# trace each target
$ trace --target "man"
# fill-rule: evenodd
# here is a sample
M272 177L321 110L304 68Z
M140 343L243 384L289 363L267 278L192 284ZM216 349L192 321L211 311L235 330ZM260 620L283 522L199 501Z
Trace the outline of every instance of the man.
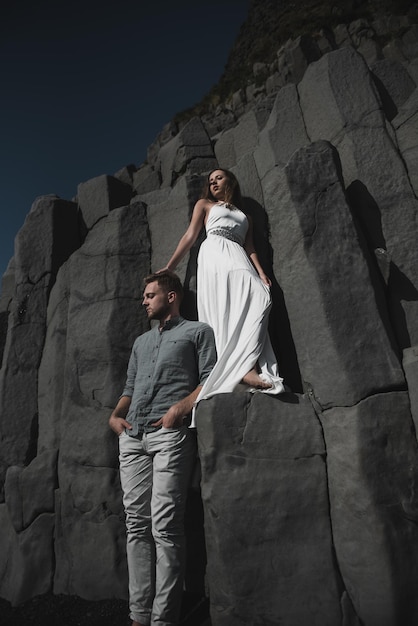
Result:
M158 320L160 324L137 338L133 346L127 372L126 386L109 420L110 427L119 435L120 471L127 530L127 554L129 577L130 615L133 626L172 626L178 623L181 605L185 559L184 514L188 484L196 452L194 434L189 428L191 410L202 386L216 361L215 343L212 329L206 324L184 319L178 314L183 292L179 278L172 272L164 271L144 279L143 305L150 320Z

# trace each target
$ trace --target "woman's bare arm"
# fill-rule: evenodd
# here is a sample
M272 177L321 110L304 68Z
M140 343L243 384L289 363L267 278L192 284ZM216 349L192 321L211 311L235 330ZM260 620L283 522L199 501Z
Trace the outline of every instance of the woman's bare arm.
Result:
M174 252L166 266L159 271L169 270L173 271L184 257L196 241L205 221L206 214L210 206L206 200L201 199L196 202L194 207L190 223L186 231L179 241L179 242Z

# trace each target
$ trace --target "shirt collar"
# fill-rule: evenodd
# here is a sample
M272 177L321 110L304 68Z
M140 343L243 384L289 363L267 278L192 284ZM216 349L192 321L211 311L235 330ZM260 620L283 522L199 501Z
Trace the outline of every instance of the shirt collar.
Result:
M169 330L174 327L179 325L183 320L184 319L180 316L176 316L171 318L165 322L164 323L161 328L158 325L158 328L161 332L167 330Z

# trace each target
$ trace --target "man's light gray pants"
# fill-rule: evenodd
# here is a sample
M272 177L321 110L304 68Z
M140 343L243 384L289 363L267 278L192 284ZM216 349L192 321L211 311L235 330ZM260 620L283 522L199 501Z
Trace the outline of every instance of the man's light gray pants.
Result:
M179 429L160 429L149 434L144 434L142 439L133 438L124 433L119 438L119 451L120 471L127 530L127 555L129 578L130 618L144 625L173 626L178 623L181 605L185 559L184 515L190 475L196 455L194 432L185 426Z

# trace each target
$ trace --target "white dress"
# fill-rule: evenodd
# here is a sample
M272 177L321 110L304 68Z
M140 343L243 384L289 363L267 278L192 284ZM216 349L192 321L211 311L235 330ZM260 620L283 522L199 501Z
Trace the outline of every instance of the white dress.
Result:
M206 238L200 248L198 259L197 280L197 299L199 320L208 323L214 330L218 359L216 364L198 396L197 401L221 393L232 392L236 386L257 362L261 372L261 378L273 387L257 391L276 394L284 391L283 379L279 375L277 363L268 334L268 318L271 305L270 289L262 281L250 260L243 246L248 228L248 219L244 213L231 205L221 202L211 206L206 225ZM249 391L256 391L253 387Z

